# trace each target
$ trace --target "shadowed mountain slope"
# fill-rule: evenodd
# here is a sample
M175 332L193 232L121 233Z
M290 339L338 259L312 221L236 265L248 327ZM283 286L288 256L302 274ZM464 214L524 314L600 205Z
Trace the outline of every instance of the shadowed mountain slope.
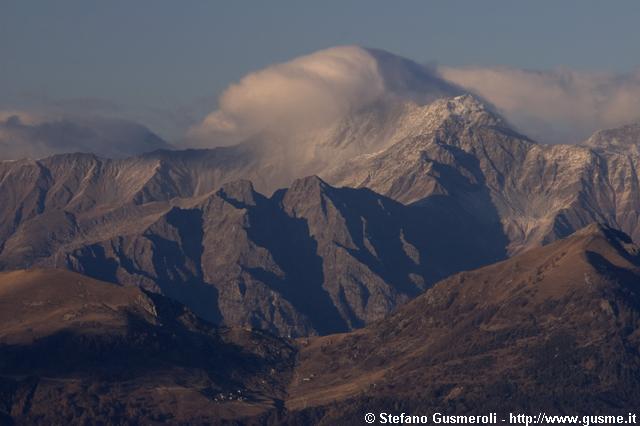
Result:
M640 406L640 356L640 251L625 234L605 226L591 225L568 238L480 269L455 275L443 281L400 309L393 316L352 333L300 340L301 350L287 405L291 411L301 411L300 418L323 420L318 424L345 424L360 420L364 412L432 413L436 410L454 414L520 410L529 413L607 413L632 411Z
M161 296L94 280L72 272L55 270L0 272L0 423L49 424L85 423L132 424L163 422L216 423L228 418L263 415L281 407L286 383L295 352L288 342L262 333L236 329L217 329L199 319L183 307Z
M364 189L359 190L333 188L315 176L295 181L291 188L279 191L269 199L256 192L249 181L239 181L224 185L219 191L173 208L159 216L149 226L129 233L78 247L71 245L58 252L54 263L103 280L144 287L161 292L186 304L203 317L229 325L247 325L290 335L324 334L348 330L385 316L397 306L418 294L425 286L421 257L426 249L423 243L404 236L413 233L406 230L417 223L411 209Z
M456 251L461 244L441 244L430 232L443 233L442 221L365 189L334 188L315 176L295 181L290 188L277 191L270 199L257 193L249 181L236 181L224 185L220 190L199 196L138 204L133 202L111 211L93 207L86 212L73 212L67 208L47 210L24 222L6 243L0 259L4 269L32 267L64 267L106 281L138 286L167 295L185 304L205 319L229 325L247 325L289 335L324 334L349 330L383 317L443 276L495 260L495 252L484 250L485 240L475 235L463 242L466 250ZM459 227L450 231L453 236L469 228Z

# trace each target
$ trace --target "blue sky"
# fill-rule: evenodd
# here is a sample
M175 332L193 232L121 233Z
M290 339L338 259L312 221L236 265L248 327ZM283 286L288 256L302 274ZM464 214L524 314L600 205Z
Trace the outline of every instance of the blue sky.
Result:
M381 48L418 61L454 66L481 65L541 69L568 67L573 69L627 72L639 67L640 1L537 1L525 2L503 1L272 1L174 1L156 0L120 1L58 0L54 1L0 0L0 107L48 104L63 108L84 108L122 113L144 121L169 137L175 136L181 126L210 110L218 94L230 83L236 81L248 72L319 49L336 45L353 44Z

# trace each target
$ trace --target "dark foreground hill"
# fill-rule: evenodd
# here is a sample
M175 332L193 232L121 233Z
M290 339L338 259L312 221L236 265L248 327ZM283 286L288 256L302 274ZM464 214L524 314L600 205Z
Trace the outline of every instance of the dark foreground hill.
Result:
M637 248L625 234L607 227L592 225L568 238L481 269L456 275L440 283L403 307L392 317L355 332L300 341L301 349L287 404L288 410L304 412L300 419L314 419L323 424L357 424L366 412L433 413L435 409L452 414L520 411L531 413L596 413L631 412L640 407L640 260Z
M0 273L0 424L152 424L156 422L197 423L217 422L222 419L248 416L259 417L282 406L294 351L287 341L261 333L238 329L214 329L182 307L161 296L130 288L104 283L67 271L36 270Z

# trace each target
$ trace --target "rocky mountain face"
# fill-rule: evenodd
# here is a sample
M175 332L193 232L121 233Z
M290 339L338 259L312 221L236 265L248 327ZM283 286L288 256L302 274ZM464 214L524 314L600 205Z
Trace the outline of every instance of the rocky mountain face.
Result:
M168 295L186 304L205 319L230 325L248 325L294 336L352 330L382 317L439 280L460 271L476 268L561 238L596 220L640 238L638 215L640 204L637 173L638 156L634 151L635 126L598 133L583 145L540 145L511 130L506 122L475 98L467 95L437 100L425 106L406 101L356 111L321 136L311 160L286 171L286 177L307 170L318 170L322 178L303 178L267 197L255 191L252 186L275 188L277 176L289 158L282 151L271 152L257 141L211 150L159 151L125 159L109 160L86 154L59 155L36 161L26 160L0 162L0 190L4 207L0 212L0 269L7 270L37 266L69 268L106 281L139 286Z
M421 114L430 125L422 127L422 133L407 138L378 153L357 157L327 174L325 178L334 184L368 188L406 204L420 204L429 209L442 203L455 204L454 210L475 218L486 229L492 229L500 245L500 236L507 240L506 251L512 254L562 238L594 221L602 222L623 230L635 238L640 238L640 231L637 212L640 208L637 175L638 158L631 141L638 141L640 135L631 127L599 133L584 145L540 145L511 130L504 121L473 97L467 95L438 101L422 108Z
M473 271L460 273L441 282L401 308L390 317L353 333L299 340L300 351L287 402L291 414L319 424L354 424L365 412L448 413L508 412L589 413L626 412L639 404L640 339L640 252L627 235L606 226L592 225L563 240L515 256L505 261Z
M587 140L583 144L596 150L601 151L615 152L617 153L631 155L636 158L640 153L640 149L637 144L640 140L640 123L634 123L617 128L598 131Z
M95 280L69 271L32 270L0 273L0 424L67 424L98 423L108 424L199 423L214 423L246 416L260 417L281 408L296 349L288 341L262 333L238 329L217 329L199 319L184 307L162 296Z
M36 161L30 160L0 161L0 190L4 207L0 213L0 263L29 265L39 258L50 256L58 245L75 240L96 239L103 235L121 235L139 227L138 221L163 212L171 205L171 201L206 194L220 186L221 176L230 177L226 170L240 169L245 163L244 157L236 151L220 149L209 151L184 151L176 152L162 151L122 160L103 159L89 154L71 154L59 155Z
M140 204L130 202L99 216L95 208L74 215L66 211L57 213L69 219L60 223L60 234L53 234L51 220L45 213L25 222L6 244L1 257L6 269L37 265L64 267L101 280L136 286L163 293L185 304L203 317L218 323L256 327L287 335L324 334L349 330L381 318L422 291L429 275L423 259L447 255L439 251L422 229L420 216L413 209L364 189L334 188L315 176L295 181L291 187L277 192L270 198L257 193L249 181L238 181L223 185L221 189L203 196ZM41 252L30 251L33 243L44 235L50 240Z

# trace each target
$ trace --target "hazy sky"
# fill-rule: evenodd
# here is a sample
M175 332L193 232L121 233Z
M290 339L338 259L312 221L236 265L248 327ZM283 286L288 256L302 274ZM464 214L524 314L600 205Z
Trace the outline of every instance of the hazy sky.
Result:
M349 44L381 48L423 63L431 62L452 66L470 65L549 69L563 66L579 70L628 72L640 66L640 1L401 1L249 1L79 0L33 1L27 0L0 0L0 108L41 106L78 111L103 112L137 119L171 139L192 122L201 118L215 106L216 98L226 86L251 71L326 47Z

